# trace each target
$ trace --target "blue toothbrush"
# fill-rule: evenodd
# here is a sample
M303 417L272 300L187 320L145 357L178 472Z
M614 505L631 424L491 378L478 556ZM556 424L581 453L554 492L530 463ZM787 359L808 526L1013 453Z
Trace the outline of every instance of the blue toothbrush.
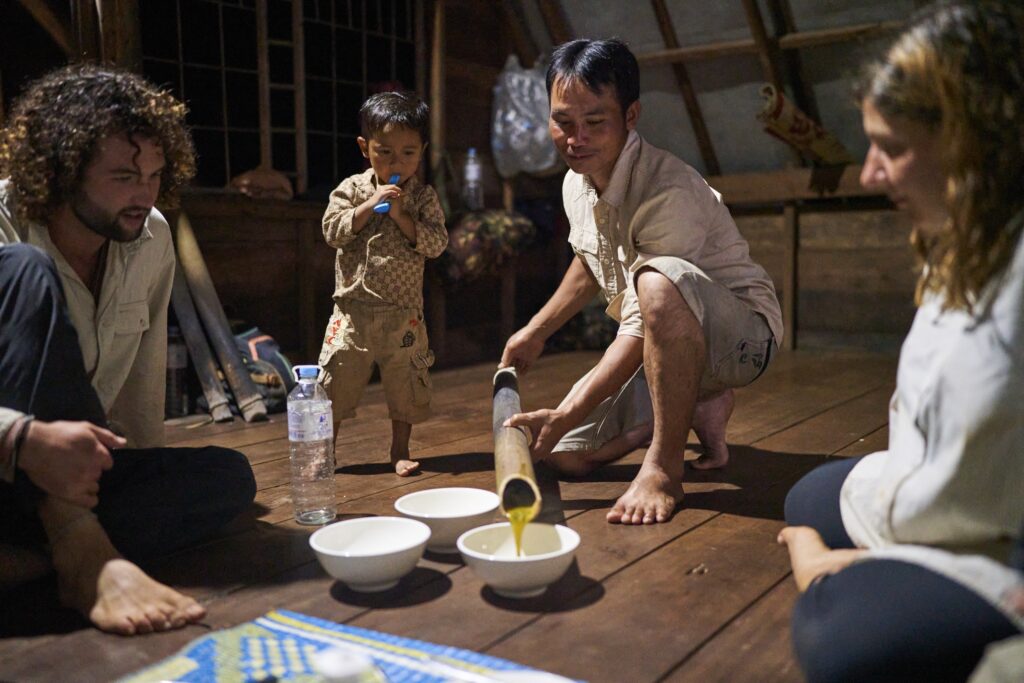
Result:
M376 213L383 214L388 213L391 207L391 201L383 201L373 206L373 211ZM400 179L400 174L392 174L387 183L393 185L398 183Z

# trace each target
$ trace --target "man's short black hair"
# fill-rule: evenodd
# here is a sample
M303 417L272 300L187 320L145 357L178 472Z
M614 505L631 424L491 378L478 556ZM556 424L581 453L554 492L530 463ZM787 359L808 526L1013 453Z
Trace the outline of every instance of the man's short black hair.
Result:
M371 95L359 109L361 136L368 140L395 127L404 127L418 132L423 143L427 143L429 136L429 106L414 93L392 91Z
M581 81L592 91L597 93L605 86L614 86L617 99L624 113L631 104L639 99L639 67L636 59L625 43L617 38L601 40L579 39L564 43L555 48L547 72L546 81L549 98L556 79Z

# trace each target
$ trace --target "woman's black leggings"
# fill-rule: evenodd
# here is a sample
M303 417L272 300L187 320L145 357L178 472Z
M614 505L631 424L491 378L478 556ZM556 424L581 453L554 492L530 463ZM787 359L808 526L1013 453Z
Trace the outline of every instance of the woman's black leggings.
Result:
M798 600L792 616L792 637L796 655L808 681L963 681L971 674L989 643L1020 634L1014 624L974 592L953 581L916 564L882 559L856 563L836 574L816 580ZM814 527L832 549L854 547L842 523L839 508L839 489L858 460L850 459L827 464L809 473L791 489L784 504L787 525Z

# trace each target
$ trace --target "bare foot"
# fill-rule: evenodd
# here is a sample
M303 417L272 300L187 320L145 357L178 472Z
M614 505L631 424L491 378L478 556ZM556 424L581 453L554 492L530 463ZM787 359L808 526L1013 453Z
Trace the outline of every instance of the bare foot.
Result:
M836 573L848 566L864 554L865 550L855 549L831 550L826 546L818 532L810 527L785 527L777 537L778 542L787 546L795 581L800 592L804 592L810 584L822 576Z
M678 458L679 462L678 472L669 472L652 457L645 457L640 471L625 494L618 499L606 516L607 522L626 524L648 524L665 522L670 519L676 507L683 500L682 479L682 457Z
M724 468L729 461L729 453L726 441L726 428L735 404L734 393L730 388L715 395L699 400L694 408L693 427L704 449L703 454L690 464L696 469L705 470Z
M60 595L63 604L77 610L87 617L101 630L124 635L131 635L179 628L199 620L205 615L205 609L194 600L150 578L138 567L119 556L95 517L87 515L73 522L74 526L52 544L54 566L57 572Z
M396 474L401 477L408 477L418 472L420 467L420 463L407 458L392 458L392 462L394 465Z
M544 457L544 461L560 473L567 476L580 477L587 475L602 465L619 459L639 448L649 445L652 437L653 427L652 423L645 423L613 438L595 451L556 451Z

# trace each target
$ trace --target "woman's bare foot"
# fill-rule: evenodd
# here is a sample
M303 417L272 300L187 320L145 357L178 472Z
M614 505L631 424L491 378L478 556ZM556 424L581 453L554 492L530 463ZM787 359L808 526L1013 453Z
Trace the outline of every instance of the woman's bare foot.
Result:
M676 507L683 500L682 479L683 460L681 456L677 458L678 466L673 467L671 471L665 467L648 451L637 477L633 481L625 494L618 499L606 516L607 522L626 524L649 524L666 522L671 518Z
M786 527L779 534L777 540L780 544L787 545L794 577L800 592L804 592L808 586L821 576L837 573L865 554L864 550L852 549L831 550L826 546L818 532L810 527Z
M705 452L690 464L696 469L707 470L725 467L729 459L729 453L726 441L726 429L735 404L734 393L730 388L715 395L699 400L694 408L693 427Z
M120 557L94 516L88 513L72 521L59 536L52 539L52 560L57 573L60 597L63 604L79 611L101 630L124 635L131 635L179 628L199 620L205 615L205 609L194 600L152 579L135 565Z

